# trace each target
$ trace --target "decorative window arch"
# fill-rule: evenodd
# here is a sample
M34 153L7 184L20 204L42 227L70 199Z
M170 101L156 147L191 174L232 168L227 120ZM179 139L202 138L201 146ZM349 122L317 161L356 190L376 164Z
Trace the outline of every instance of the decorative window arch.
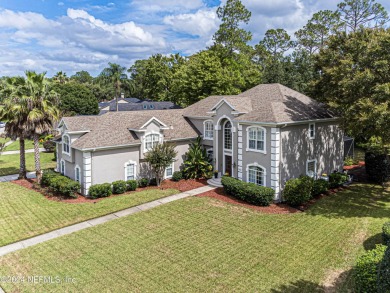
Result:
M261 186L266 186L266 169L262 166L256 163L251 164L247 165L246 172L247 170L247 182L254 183Z
M223 127L223 146L225 150L232 150L232 144L233 146L232 138L232 134L233 128L232 124L230 120L228 120L224 122Z
M79 166L77 165L76 164L74 171L75 169L75 181L80 182L81 182L81 170Z
M64 159L61 159L60 164L60 173L64 175L65 175L66 169L66 165Z
M266 129L263 127L256 126L252 126L247 128L247 146L246 150L249 151L259 152L266 153Z
M63 149L63 153L70 155L70 143L71 141L69 135L65 134L62 137L62 143Z
M161 136L162 135L156 132L151 132L144 135L144 151L146 152L153 148L156 145L162 141Z
M204 134L203 138L207 140L212 140L213 138L213 121L211 120L207 120L205 121L204 122Z
M125 174L125 180L136 180L136 169L137 163L135 161L131 161L131 160L124 164Z

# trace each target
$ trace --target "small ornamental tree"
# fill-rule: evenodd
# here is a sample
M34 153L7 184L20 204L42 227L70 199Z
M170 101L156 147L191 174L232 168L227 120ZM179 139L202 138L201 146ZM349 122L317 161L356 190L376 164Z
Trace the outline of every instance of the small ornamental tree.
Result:
M173 162L177 154L175 150L175 145L166 143L159 143L146 153L145 158L146 162L148 162L151 168L154 173L156 178L157 186L160 186L164 176L165 169L170 166Z

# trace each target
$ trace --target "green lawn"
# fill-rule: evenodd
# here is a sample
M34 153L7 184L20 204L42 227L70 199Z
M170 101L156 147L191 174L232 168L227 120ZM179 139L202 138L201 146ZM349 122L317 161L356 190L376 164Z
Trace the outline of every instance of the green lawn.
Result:
M20 150L20 148L19 141L15 141L6 147L5 151L13 151ZM26 150L35 148L32 140L25 140L25 148ZM40 147L42 147L42 144L40 144Z
M15 174L19 174L19 159L20 157L18 153L14 155L0 155L0 176ZM41 168L44 169L49 168L53 168L56 166L56 162L54 160L54 153L50 153L40 152L41 164ZM26 165L28 171L35 171L34 155L33 153L26 153Z
M62 227L124 209L130 207L174 194L179 192L173 189L161 190L150 190L119 196L114 196L94 203L74 204L52 201L47 199L39 193L12 183L0 183L0 247L10 243L27 238Z
M326 289L347 290L351 285L350 268L358 254L380 242L381 224L390 218L390 194L377 187L369 185L356 185L350 189L325 198L304 213L284 215L268 215L208 198L193 197L174 202L140 213L40 244L0 258L0 276L56 276L74 278L74 284L57 284L1 283L6 292L200 292L322 292ZM337 285L329 285L335 280Z

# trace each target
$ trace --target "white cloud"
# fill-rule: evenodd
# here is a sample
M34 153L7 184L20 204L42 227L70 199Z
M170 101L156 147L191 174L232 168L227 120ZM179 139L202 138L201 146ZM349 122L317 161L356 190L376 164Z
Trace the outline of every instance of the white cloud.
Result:
M185 0L181 1L177 0L158 0L160 1L152 0L133 0L130 5L134 9L140 10L146 12L178 12L176 11L182 12L186 12L204 7L204 4L202 0Z
M186 14L170 15L165 17L163 21L166 24L174 30L178 32L182 32L203 37L208 37L213 34L218 27L218 23L219 21L216 15L215 10L208 9L206 10L198 10L197 12L190 14Z
M64 2L58 2L57 5L60 6L64 6Z

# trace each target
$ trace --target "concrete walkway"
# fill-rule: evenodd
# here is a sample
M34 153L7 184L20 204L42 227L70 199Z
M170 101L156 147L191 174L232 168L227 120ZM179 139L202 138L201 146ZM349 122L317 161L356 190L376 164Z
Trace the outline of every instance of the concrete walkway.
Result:
M19 174L15 174L11 175L8 175L0 177L0 182L7 182L17 180L19 176ZM35 171L33 172L28 172L27 174L27 178L31 179L36 178L36 176Z
M2 155L13 155L18 154L21 152L18 150L14 150L16 151L5 151L0 154ZM25 153L33 153L34 151L34 149L29 149L25 150ZM45 150L44 148L40 148L39 150L40 152L44 152Z
M113 220L134 214L143 211L148 210L161 205L181 199L203 193L215 189L215 187L207 186L197 188L189 191L166 197L116 212L108 215L96 218L62 228L37 236L1 247L0 248L0 257L5 255L37 244L42 243L55 238L88 228L96 226Z

